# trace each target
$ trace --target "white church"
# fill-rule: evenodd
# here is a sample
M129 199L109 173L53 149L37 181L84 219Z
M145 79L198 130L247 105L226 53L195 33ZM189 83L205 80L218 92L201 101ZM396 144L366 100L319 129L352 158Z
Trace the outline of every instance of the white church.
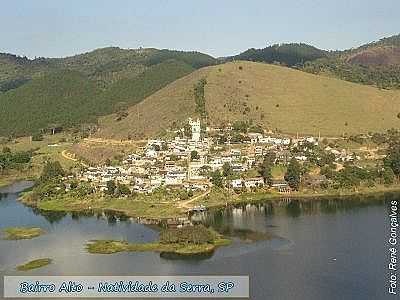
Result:
M199 119L198 119L195 121L190 118L189 119L189 125L191 126L192 136L192 141L199 142L200 140L201 128L201 124Z

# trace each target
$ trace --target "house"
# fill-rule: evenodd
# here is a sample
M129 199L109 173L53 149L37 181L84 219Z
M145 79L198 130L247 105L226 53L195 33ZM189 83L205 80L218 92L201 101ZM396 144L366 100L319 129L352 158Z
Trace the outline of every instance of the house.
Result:
M233 157L240 157L241 155L241 150L239 149L231 149L230 151L230 155Z
M250 140L250 143L255 144L259 142L261 138L262 139L263 138L262 134L258 133L249 133L248 136Z
M245 179L244 183L245 187L249 189L252 188L263 187L264 185L264 181L262 177L253 177L255 178L251 178Z
M255 149L254 154L255 152L255 156L262 156L263 154L263 147L259 146L256 146Z
M165 170L169 170L168 171L175 169L176 165L175 161L167 160L164 165Z
M242 179L234 179L231 181L231 185L233 189L241 189L243 185Z
M177 170L172 171L168 172L165 178L165 184L168 185L181 185L186 178L186 172L181 171Z
M190 162L188 166L188 176L187 174L188 180L199 180L204 179L206 178L202 175L201 174L201 170L203 166L205 166L206 165L200 162Z
M307 159L307 157L303 155L297 155L299 156L295 156L295 159L299 161L306 161Z
M307 174L303 176L302 181L307 186L315 188L316 187L320 187L322 183L326 182L327 180L326 176L324 175L315 175Z
M271 187L275 190L281 193L290 193L290 188L288 184L285 180L273 180Z
M150 183L151 187L155 188L159 187L165 182L165 178L162 176L158 175L154 175L150 177Z
M223 164L223 162L221 158L217 157L215 157L215 158L211 160L209 164L213 172L214 171L222 168Z
M152 158L157 158L157 151L153 149L149 148L151 149L147 149L145 155L147 156L145 157Z
M232 170L235 172L241 172L246 170L247 168L247 166L244 166L240 163L234 163L236 164L232 164Z

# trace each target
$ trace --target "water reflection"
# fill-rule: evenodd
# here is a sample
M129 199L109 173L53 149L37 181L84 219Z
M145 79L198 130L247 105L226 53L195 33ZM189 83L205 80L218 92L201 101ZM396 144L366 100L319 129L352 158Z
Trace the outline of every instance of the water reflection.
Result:
M32 211L35 215L44 217L50 224L55 224L60 222L63 218L67 216L67 214L66 212L58 211L49 211L43 210L36 208L31 208Z
M3 199L7 198L8 194L9 193L0 193L0 201Z
M254 242L273 239L275 236L272 234L268 232L262 232L256 231L249 229L239 228L235 228L227 226L226 226L219 229L219 232L224 235L228 237L234 237L240 239L241 241L248 242Z
M361 208L385 206L389 209L390 200L398 199L398 193L385 193L385 194L374 196L356 196L335 198L313 199L298 199L284 198L277 200L268 200L261 202L251 204L240 204L195 214L191 218L192 222L197 223L202 223L215 228L221 232L226 232L228 226L230 234L234 234L236 229L236 235L240 238L242 232L237 232L238 229L242 229L251 228L250 224L252 219L254 220L262 216L268 220L273 216L277 217L282 216L293 218L297 218L307 215L334 214L355 211ZM272 228L276 225L267 222L264 228Z
M210 259L214 254L214 251L209 251L211 252L193 254L189 255L182 255L177 253L169 252L161 252L159 256L163 259L170 260L183 260L189 262L198 262L204 260Z

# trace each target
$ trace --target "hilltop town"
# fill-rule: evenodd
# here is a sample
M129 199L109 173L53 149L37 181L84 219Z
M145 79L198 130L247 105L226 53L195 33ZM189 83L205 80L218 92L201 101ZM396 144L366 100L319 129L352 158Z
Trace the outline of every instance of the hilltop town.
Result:
M220 206L243 201L261 200L278 197L300 197L340 195L359 193L369 193L397 189L397 180L393 169L385 162L390 158L386 153L388 140L398 135L397 131L382 134L360 135L344 138L326 138L310 136L292 136L266 131L256 125L240 121L221 127L208 127L199 120L189 118L183 127L172 132L169 137L149 139L134 151L128 153L118 159L108 159L101 163L88 165L82 161L81 166L73 171L64 170L57 161L48 161L44 168L35 188L24 196L24 202L46 210L77 211L91 209L108 209L121 211L129 215L139 217L158 218L178 216L190 211L202 211L214 206ZM80 159L73 158L78 164Z
M74 178L82 182L88 182L97 191L108 193L115 186L124 186L131 192L150 194L155 190L163 186L172 189L182 189L193 192L198 191L205 191L216 183L212 175L221 170L225 176L229 178L226 187L236 189L249 189L261 188L268 184L267 179L256 171L262 163L265 155L273 155L272 164L276 165L287 166L292 159L303 163L308 161L314 147L318 147L319 139L315 137L288 137L259 133L247 133L240 136L240 140L234 137L238 130L229 125L225 128L205 128L208 137L204 137L201 131L201 124L199 119L195 120L189 119L187 124L189 128L182 128L174 139L151 139L147 141L147 145L135 153L128 154L119 165L106 164L94 167L90 167L75 176L69 177L67 181ZM324 155L329 156L330 160L338 166L343 162L356 160L361 158L345 150L339 151L326 146ZM271 182L270 187L281 193L290 193L291 189L285 179L281 178ZM314 176L311 181L320 184L327 179L323 176ZM71 184L66 184L68 191ZM321 156L312 159L320 160Z

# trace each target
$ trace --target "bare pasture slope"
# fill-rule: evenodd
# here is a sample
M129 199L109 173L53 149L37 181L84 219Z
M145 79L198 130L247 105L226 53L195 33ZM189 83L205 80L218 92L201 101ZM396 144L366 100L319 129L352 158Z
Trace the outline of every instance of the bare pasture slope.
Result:
M129 116L121 121L115 121L115 116L106 116L100 120L101 129L99 135L103 137L121 138L153 135L172 125L183 121L190 116L195 116L195 107L193 85L201 79L206 77L205 96L209 123L216 124L241 120L251 120L273 130L277 129L285 133L316 134L335 136L373 131L382 131L400 126L400 120L397 116L400 111L400 91L392 90L380 90L374 87L360 85L336 79L310 74L280 66L251 62L237 61L230 63L204 68L196 71L174 82L147 98L142 102L130 108Z

